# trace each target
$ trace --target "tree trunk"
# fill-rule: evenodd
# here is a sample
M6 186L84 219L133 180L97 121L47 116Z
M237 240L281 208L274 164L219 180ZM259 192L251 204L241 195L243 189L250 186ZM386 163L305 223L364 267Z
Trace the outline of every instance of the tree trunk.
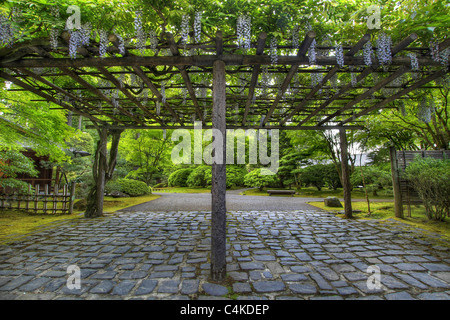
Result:
M340 137L341 159L342 181L344 196L344 210L346 218L352 218L352 213L351 192L351 185L349 177L348 158L348 146L346 133L345 129L340 129Z
M93 167L93 172L94 184L88 194L87 199L87 207L85 213L85 218L95 218L103 215L103 203L105 184L111 179L116 163L118 151L118 146L120 139L120 135L123 130L113 130L109 131L104 128L98 129L99 139L97 145ZM110 133L112 136L112 142L108 162L107 147L107 140Z

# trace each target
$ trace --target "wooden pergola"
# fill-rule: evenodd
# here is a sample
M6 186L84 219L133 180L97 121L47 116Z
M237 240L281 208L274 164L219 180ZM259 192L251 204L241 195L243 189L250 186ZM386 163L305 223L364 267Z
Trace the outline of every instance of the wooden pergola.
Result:
M97 196L97 207L102 212L105 175L112 174L105 168L107 131L120 132L125 129L194 129L193 121L201 121L204 128L216 128L226 137L226 129L340 130L341 157L346 216L350 218L352 213L348 167L346 129L362 129L360 117L390 106L392 101L402 99L413 90L431 88L429 83L448 73L448 67L432 59L429 48L409 47L418 37L413 33L391 47L392 61L383 64L373 55L371 65L366 65L361 52L365 44L371 40L371 35L365 35L351 46L344 46L344 61L340 65L333 53L334 47L316 46L321 53L311 67L308 53L315 36L313 31L308 31L297 49L283 45L277 48L277 61L273 64L266 42L267 35L262 32L250 48L243 50L236 45L235 36L224 37L219 31L212 40L197 44L181 44L169 33L160 35L157 48L146 47L143 55L134 46L127 46L125 54L119 54L119 38L110 34L106 57L100 57L100 43L93 41L87 46L78 46L76 59L68 57L70 32L64 31L57 50L52 50L48 39L38 39L0 50L0 77L18 86L10 90L24 90L90 120L100 133ZM216 281L225 278L226 210L226 164L212 164L212 218L211 275ZM450 46L450 37L438 45L440 52ZM419 69L412 67L412 58L406 54L412 52L417 58ZM313 85L297 80L311 77L319 78ZM54 79L66 80L64 86L55 84ZM192 81L193 75L201 75L202 81ZM373 79L368 85L364 82L371 74ZM279 80L277 84L271 75L275 75Z

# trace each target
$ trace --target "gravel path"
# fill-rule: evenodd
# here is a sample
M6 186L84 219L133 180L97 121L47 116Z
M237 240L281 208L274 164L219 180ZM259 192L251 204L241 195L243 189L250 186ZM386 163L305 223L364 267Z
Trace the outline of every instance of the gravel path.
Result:
M307 198L280 196L244 196L238 194L243 190L235 190L231 191L227 191L226 204L228 211L281 211L304 210L317 210L317 208L307 204L306 202L313 201L321 201L321 198ZM124 209L122 211L136 212L149 211L211 211L211 193L154 193L162 196L156 200Z

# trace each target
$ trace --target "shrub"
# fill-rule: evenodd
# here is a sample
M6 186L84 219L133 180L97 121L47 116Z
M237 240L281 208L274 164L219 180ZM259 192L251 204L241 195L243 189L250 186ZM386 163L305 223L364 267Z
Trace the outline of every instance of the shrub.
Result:
M187 186L192 187L206 187L208 184L208 176L209 178L209 184L211 181L211 166L201 165L197 167L189 174L189 175L186 182Z
M168 180L168 184L170 187L175 186L182 187L186 187L187 185L187 180L190 174L193 170L194 169L188 168L184 169L181 169L177 170L171 174L170 175Z
M341 181L339 175L339 173L336 168L334 164L330 163L332 164L323 165L324 173L324 183L329 189L338 190L336 189L342 187Z
M304 185L308 186L308 185L316 187L318 191L321 191L322 187L326 186L325 185L325 176L326 174L325 169L325 165L323 165L317 164L319 165L314 165L306 167L307 168L302 169L300 179L301 177L301 181Z
M246 186L251 187L256 187L261 191L262 191L264 187L275 184L276 180L274 175L261 175L261 170L260 168L252 171L246 174L244 178L244 182Z
M357 167L352 174L350 179L351 183L354 187L356 186L363 185L363 181L361 171L364 176L364 183L367 189L372 192L375 197L377 195L377 191L392 185L392 181L390 172L382 169L381 167L375 166L363 166L361 167Z
M119 179L112 181L108 182L105 188L105 192L110 193L113 191L119 191L127 194L132 197L146 195L152 192L151 188L147 186L144 182L136 180L128 179Z
M413 162L408 165L405 170L404 176L412 185L414 189L418 192L419 196L423 202L426 210L426 214L429 219L443 221L446 215L449 216L450 200L450 160L446 159L442 160L431 158L416 158Z
M227 166L226 170L227 178L226 182L227 188L233 187L236 186L243 186L245 185L244 180L247 173L246 169L238 166Z

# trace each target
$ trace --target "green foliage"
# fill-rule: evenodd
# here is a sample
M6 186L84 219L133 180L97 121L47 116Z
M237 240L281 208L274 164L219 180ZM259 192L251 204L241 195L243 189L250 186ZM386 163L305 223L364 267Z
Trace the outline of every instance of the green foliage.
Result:
M367 166L357 167L350 177L350 181L353 187L365 185L368 191L373 192L373 196L377 196L377 191L392 185L392 181L390 172L390 168L379 166L371 165L373 166ZM364 184L363 181L363 176L364 178Z
M336 189L342 187L341 181L339 175L339 173L336 168L335 164L331 163L332 164L323 165L324 179L325 187L326 185L329 189L338 190Z
M336 190L337 188L342 187L338 171L336 169L335 165L331 163L332 164L318 164L309 166L304 168L300 170L300 175L301 183L306 186L311 186L316 187L319 192L322 188L326 186L330 189Z
M187 179L186 184L189 187L206 187L208 184L208 177L209 179L209 185L211 182L211 166L203 165L201 165L192 170Z
M247 173L246 169L242 167L239 166L227 165L226 172L226 184L227 188L233 187L244 186L245 184L245 177Z
M17 188L23 192L27 191L28 183L14 179L20 174L26 174L35 177L38 175L38 171L34 168L34 164L33 160L29 158L24 155L18 150L0 148L0 188Z
M161 130L128 130L122 134L121 141L119 148L120 155L128 162L128 170L127 178L132 178L144 181L147 185L151 184L155 175L162 171L165 165L170 159L171 142L167 135L165 139Z
M316 187L318 191L322 191L321 190L325 185L325 177L326 173L324 169L325 169L325 165L319 164L315 165L309 166L303 169L302 169L300 177L303 185Z
M427 157L428 158L417 158L410 164L407 167L404 174L405 178L410 181L413 187L418 193L423 202L426 209L426 214L429 219L441 221L445 220L445 216L450 216L450 160L448 159L441 160Z
M107 193L111 193L113 191L119 191L127 194L132 197L140 196L150 194L152 190L151 188L147 186L144 182L136 180L128 179L116 179L108 182L105 188Z
M171 188L173 186L182 187L186 187L187 185L187 180L189 176L193 170L192 168L184 168L186 169L181 169L177 170L171 174L170 175L168 180L168 184Z
M244 178L244 184L249 187L257 187L261 192L263 188L267 186L271 186L275 184L276 180L275 175L261 175L261 168L258 168L246 174Z

